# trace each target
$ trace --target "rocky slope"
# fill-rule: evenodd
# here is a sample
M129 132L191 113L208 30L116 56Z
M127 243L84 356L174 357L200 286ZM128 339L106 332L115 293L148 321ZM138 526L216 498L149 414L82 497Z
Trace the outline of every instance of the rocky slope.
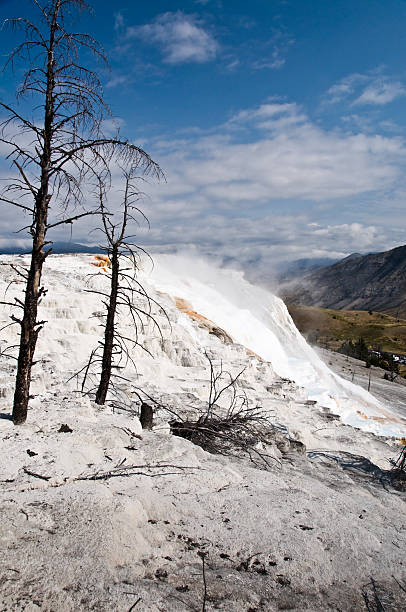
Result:
M88 286L105 286L106 276L89 278L89 257L50 257L44 281L50 289L41 311L48 323L38 343L40 362L34 373L33 394L27 423L17 428L8 420L15 367L13 361L2 363L0 379L0 509L1 515L0 610L52 610L149 611L225 610L233 612L292 610L324 610L361 611L378 600L391 612L403 610L405 578L404 553L406 544L405 493L392 487L388 461L401 449L396 440L351 427L321 401L309 400L306 389L274 372L277 366L236 341L238 327L210 315L201 296L191 300L191 281L185 282L183 295L164 294L151 279L149 291L165 308L167 317L155 308L164 338L148 322L139 332L139 340L155 357L136 351L137 372L126 371L129 381L121 387L121 410L113 396L103 408L79 394L74 380L66 381L81 366L100 337L99 316L101 305L97 297L84 291ZM250 407L261 410L268 420L267 441L256 446L254 453L211 454L190 441L170 434L169 422L174 418L197 418L207 404L210 374L205 352L211 357L213 367L241 373L238 390L245 393ZM138 418L140 394L155 406L153 431L142 430ZM5 259L0 267L0 281L4 290L13 277ZM279 332L286 342L298 342L293 327ZM13 328L4 329L2 345L15 339ZM230 398L225 395L217 410L226 411ZM297 357L305 349L297 345L295 368L302 367ZM282 325L285 316L281 310L276 320ZM124 318L121 324L128 333L132 333ZM255 459L266 454L266 464ZM406 426L399 416L396 427ZM387 425L375 422L382 432ZM353 401L360 408L361 395Z
M383 311L396 316L404 317L406 313L406 246L401 246L389 251L356 257L349 257L331 266L322 268L293 281L289 285L282 286L281 291L287 302L338 309Z

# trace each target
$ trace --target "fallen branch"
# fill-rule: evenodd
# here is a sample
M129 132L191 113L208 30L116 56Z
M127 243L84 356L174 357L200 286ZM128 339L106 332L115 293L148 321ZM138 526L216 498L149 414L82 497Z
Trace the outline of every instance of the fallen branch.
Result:
M23 468L24 473L28 475L45 481L48 481L52 478L49 476L45 476L31 471L24 467Z
M164 476L178 474L187 470L195 470L202 469L198 466L184 466L172 464L159 464L155 465L145 464L124 466L122 461L120 464L105 472L99 471L89 475L79 476L74 480L105 480L116 477L125 477L139 475L151 477ZM152 473L138 470L147 470L168 469L178 470L174 472L164 472Z
M141 597L139 597L135 603L129 608L128 612L132 612L132 610L134 610L137 605L141 600Z
M365 606L368 612L385 612L386 608L380 598L377 588L377 584L371 576L371 580L369 584L364 586L362 594L364 600ZM371 594L368 595L367 588L371 588Z
M207 590L206 574L205 567L205 558L207 554L206 552L200 551L199 550L198 554L202 560L202 568L203 584L204 588L203 593L202 612L206 612Z

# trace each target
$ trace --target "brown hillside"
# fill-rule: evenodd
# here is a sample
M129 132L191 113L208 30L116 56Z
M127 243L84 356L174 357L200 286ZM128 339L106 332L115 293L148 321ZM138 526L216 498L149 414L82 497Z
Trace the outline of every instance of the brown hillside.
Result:
M369 310L382 312L406 318L406 246L402 246L389 251L363 256L347 258L331 266L322 268L293 281L280 289L286 302L310 306L319 306L325 308L353 310Z

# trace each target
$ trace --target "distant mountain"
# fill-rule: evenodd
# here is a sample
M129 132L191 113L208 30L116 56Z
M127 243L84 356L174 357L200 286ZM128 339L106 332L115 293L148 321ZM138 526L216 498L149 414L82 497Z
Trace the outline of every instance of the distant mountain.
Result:
M337 260L342 262L344 261L348 261L350 260L359 258L363 256L361 253L353 253L349 255L341 260ZM369 254L371 254L370 252ZM331 265L333 265L332 263Z
M406 245L385 252L368 254L363 256L357 253L349 256L333 265L313 271L282 286L281 292L287 302L313 306L318 306L337 309L382 311L393 315L406 316Z
M291 262L279 272L279 280L283 282L289 280L320 268L330 266L337 262L337 259L327 258L302 258ZM348 256L352 258L352 255Z
M100 253L102 248L98 247L90 246L77 243L69 242L55 242L51 245L52 247L52 253L57 254L80 253ZM25 248L23 247L16 246L14 247L10 247L0 248L0 254L24 254L32 252L29 247Z

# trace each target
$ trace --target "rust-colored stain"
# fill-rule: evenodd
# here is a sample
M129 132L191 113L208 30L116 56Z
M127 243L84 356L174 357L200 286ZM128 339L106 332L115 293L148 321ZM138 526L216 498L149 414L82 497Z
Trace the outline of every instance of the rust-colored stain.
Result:
M177 308L182 312L186 314L202 328L208 329L209 333L217 336L223 344L232 344L233 342L232 338L227 333L227 332L205 317L194 310L192 304L183 298L182 298L176 296L174 297ZM246 354L254 357L261 362L265 361L253 351L245 347Z
M401 444L405 446L406 446L406 438L404 437L400 437L402 438L397 438L397 441L401 442L399 443Z
M180 297L174 296L175 302L178 309L182 312L186 314L193 320L198 323L199 327L207 329L209 333L217 336L223 344L232 344L233 342L232 338L225 331L219 327L214 323L202 315L193 310L193 306L186 300Z
M361 417L362 418L366 420L373 420L381 424L386 424L389 419L387 417L371 416L366 415L366 414L359 410L357 410L357 412Z
M95 255L94 257L94 261L89 262L93 265L93 266L101 268L103 271L108 272L108 271L111 266L110 260L108 256L106 255Z
M369 416L359 410L356 411L363 419L368 420L373 420L381 424L385 424L389 422L398 423L404 424L404 420L396 417L396 416L382 410L381 411L384 416Z
M259 361L263 363L265 361L263 358L253 351L251 349L245 348L246 352L248 356L252 356L256 358Z

